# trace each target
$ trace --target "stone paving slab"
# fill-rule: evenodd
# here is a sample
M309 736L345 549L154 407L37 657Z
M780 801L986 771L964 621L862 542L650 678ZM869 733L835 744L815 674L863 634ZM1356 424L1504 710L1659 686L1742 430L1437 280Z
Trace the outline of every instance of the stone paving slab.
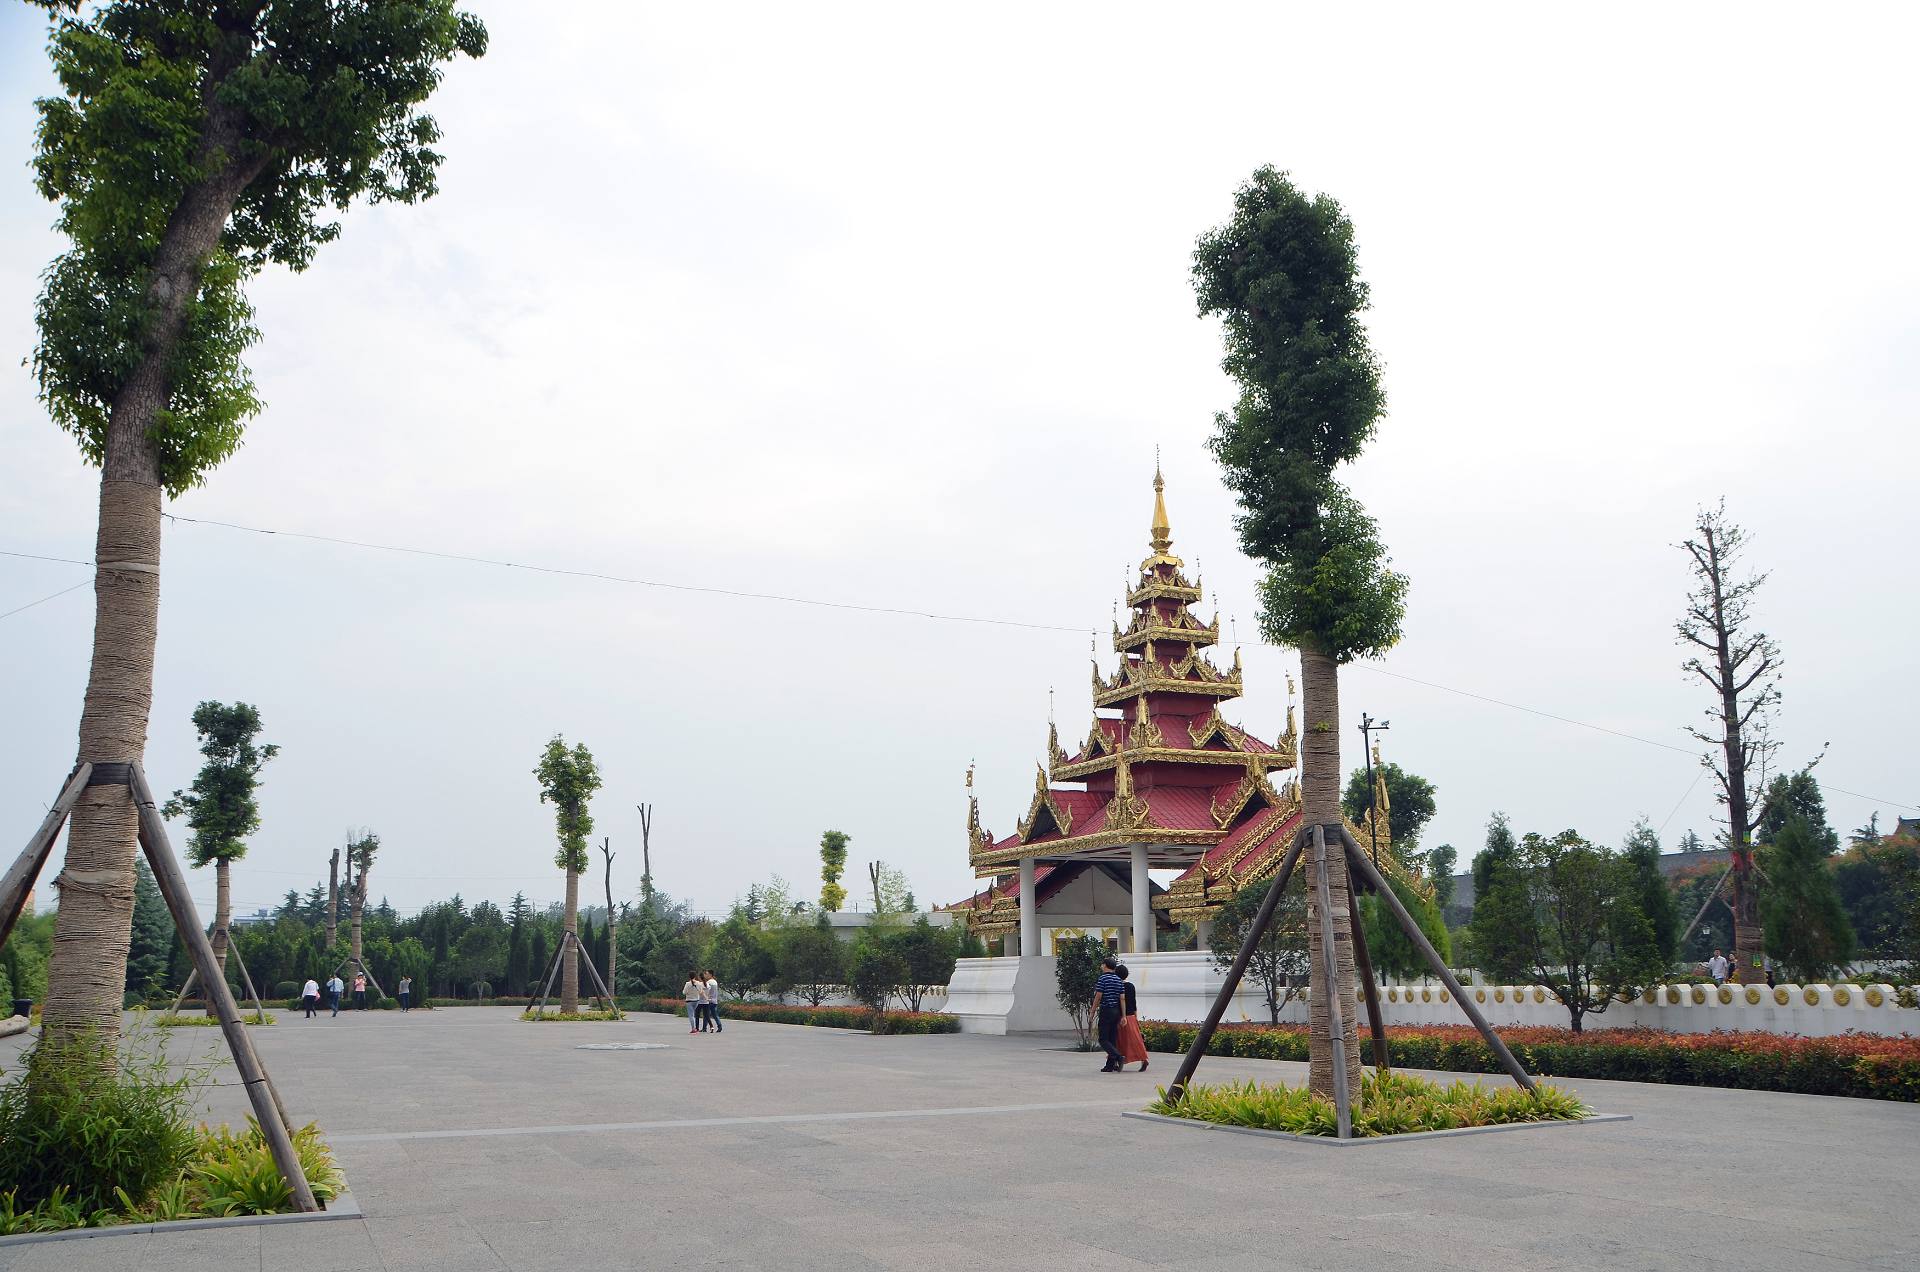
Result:
M177 1268L287 1272L705 1267L802 1269L1169 1268L1229 1272L1257 1269L1497 1269L1790 1272L1920 1267L1920 1218L1905 1204L1920 1166L1920 1106L1583 1080L1562 1082L1597 1107L1635 1119L1556 1134L1450 1137L1356 1155L1245 1135L1177 1135L1117 1115L1142 1108L1169 1073L1100 1075L1097 1056L1048 1050L1031 1039L975 1036L869 1037L734 1020L723 1035L689 1036L675 1017L643 1016L623 1022L521 1025L512 1009L467 1008L284 1021L254 1036L293 1116L327 1128L365 1218L315 1226L136 1236L0 1250L0 1272L125 1272ZM1302 1081L1304 1064L1209 1058L1201 1077ZM210 1115L238 1121L246 1107L229 1068L208 1099ZM170 1055L206 1054L210 1039L167 1039ZM664 1043L654 1050L581 1050L582 1043ZM0 1067L17 1041L0 1039Z

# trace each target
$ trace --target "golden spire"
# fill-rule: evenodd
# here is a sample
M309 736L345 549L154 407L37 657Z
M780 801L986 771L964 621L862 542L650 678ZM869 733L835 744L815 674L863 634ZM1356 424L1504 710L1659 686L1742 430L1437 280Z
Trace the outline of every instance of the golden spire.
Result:
M1153 518L1150 530L1150 545L1156 555L1166 555L1170 549L1171 541L1170 527L1163 496L1164 484L1156 452L1156 468L1153 484L1155 495Z

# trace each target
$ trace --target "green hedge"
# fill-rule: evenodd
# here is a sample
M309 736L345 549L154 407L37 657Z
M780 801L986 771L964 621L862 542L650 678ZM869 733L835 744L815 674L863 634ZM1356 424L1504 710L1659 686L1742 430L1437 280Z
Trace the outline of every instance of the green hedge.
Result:
M926 1012L888 1012L876 1022L874 1013L864 1008L850 1007L816 1007L753 1003L727 1003L722 1005L722 1020L739 1019L771 1023L867 1030L885 1034L917 1034L958 1033L959 1023L955 1016ZM648 998L623 1000L623 1005L633 1010L685 1016L684 1000Z
M1545 1026L1498 1031L1523 1066L1536 1075L1693 1085L1920 1102L1920 1039L1852 1034L1821 1039L1750 1032L1683 1034L1647 1029L1593 1030L1579 1035ZM1390 1061L1396 1066L1450 1072L1501 1073L1500 1064L1477 1031L1465 1026L1400 1026L1387 1029ZM1309 1055L1304 1027L1227 1026L1214 1033L1208 1054L1260 1059L1306 1061ZM1197 1035L1197 1026L1143 1020L1141 1030L1149 1050L1184 1053Z

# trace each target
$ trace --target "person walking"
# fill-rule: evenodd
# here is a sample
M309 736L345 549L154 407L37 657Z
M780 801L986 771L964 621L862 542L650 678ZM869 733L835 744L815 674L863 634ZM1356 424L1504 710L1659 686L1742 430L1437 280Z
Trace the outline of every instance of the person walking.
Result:
M353 1004L355 1010L365 1010L367 1005L366 998L366 977L363 971L357 971L353 981Z
M1117 1034L1124 1007L1125 983L1116 973L1117 961L1113 956L1102 959L1102 972L1096 983L1092 1005L1097 1014L1097 1035L1100 1047L1106 1054L1107 1060L1102 1073L1117 1073L1122 1071L1123 1060L1117 1045Z
M403 1013L410 1011L410 1001L412 981L410 977L402 975L399 980L397 986L397 994L400 1007Z
M712 971L708 970L705 974L706 1007L708 1020L716 1033L723 1031L719 1015L720 995L720 986Z
M1137 993L1126 964L1119 964L1115 970L1123 981L1123 1010L1118 1029L1118 1046L1122 1057L1121 1064L1138 1062L1143 1073L1148 1068L1149 1056L1137 1019Z
M698 971L690 971L683 987L683 991L690 1027L690 1034L698 1033L700 1029L705 995L705 984Z
M1716 985L1725 984L1730 970L1730 963L1721 950L1716 949L1708 965L1708 969Z
M310 1019L316 1015L320 997L320 988L317 982L311 977L305 981L302 991L302 1001L305 1012L305 1018Z
M336 971L326 983L327 996L332 1016L337 1017L341 999L345 986Z

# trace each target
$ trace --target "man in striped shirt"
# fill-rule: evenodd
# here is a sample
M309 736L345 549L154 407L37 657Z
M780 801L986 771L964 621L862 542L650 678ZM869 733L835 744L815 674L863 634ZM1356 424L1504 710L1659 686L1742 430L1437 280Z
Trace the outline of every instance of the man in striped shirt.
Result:
M1125 983L1116 972L1117 960L1110 955L1102 960L1102 973L1096 982L1093 1006L1097 1013L1099 1044L1108 1057L1103 1073L1121 1073L1123 1061L1117 1043L1118 1029L1123 1010Z

